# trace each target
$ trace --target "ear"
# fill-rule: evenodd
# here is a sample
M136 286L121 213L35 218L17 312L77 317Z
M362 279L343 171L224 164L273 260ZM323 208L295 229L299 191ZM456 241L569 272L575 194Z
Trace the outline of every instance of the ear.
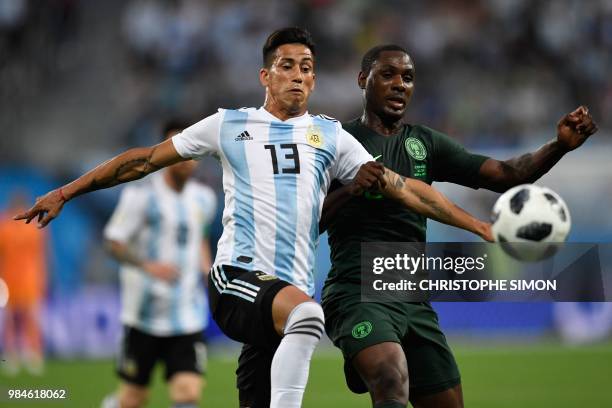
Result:
M365 89L367 80L367 75L360 71L358 75L358 77L357 81L360 89Z
M267 68L261 68L259 74L259 76L260 82L263 87L267 87L269 83L269 73Z
M311 89L311 93L315 88L316 80L316 76L313 72L313 80Z

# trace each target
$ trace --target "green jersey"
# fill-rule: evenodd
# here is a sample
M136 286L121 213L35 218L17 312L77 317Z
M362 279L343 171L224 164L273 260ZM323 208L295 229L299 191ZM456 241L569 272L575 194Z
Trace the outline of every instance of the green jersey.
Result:
M339 295L351 286L351 293L359 289L360 273L361 242L426 242L426 218L406 208L400 203L377 194L366 193L363 197L352 198L330 221L328 231L332 264L323 292L324 299L330 296ZM470 153L459 144L446 135L424 126L405 124L399 133L388 136L383 136L361 124L361 120L357 119L343 125L344 129L350 133L375 157L380 156L378 161L398 174L430 184L434 181L447 181L477 189L479 169L487 157Z

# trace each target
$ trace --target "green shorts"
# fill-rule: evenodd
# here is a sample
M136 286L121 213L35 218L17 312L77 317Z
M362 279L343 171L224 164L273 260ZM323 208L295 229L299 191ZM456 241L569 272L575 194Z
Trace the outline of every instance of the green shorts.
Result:
M455 359L439 326L437 315L429 303L360 303L360 296L356 295L339 301L328 301L323 303L326 319L326 332L335 345L342 351L345 359L345 373L348 386L354 392L367 392L367 388L350 362L357 353L370 346L384 342L395 342L401 344L407 359L409 373L410 395L415 396L428 395L440 392L454 387L460 383L460 375Z

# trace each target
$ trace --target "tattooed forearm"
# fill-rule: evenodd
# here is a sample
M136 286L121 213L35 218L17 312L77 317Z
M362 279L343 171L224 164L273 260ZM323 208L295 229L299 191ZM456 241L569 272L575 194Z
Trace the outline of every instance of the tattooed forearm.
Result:
M159 169L160 167L156 166L150 162L150 158L141 158L137 159L133 159L121 164L116 170L114 175L115 179L119 182L125 182L141 178L146 176L146 175Z
M508 179L513 176L514 176L515 172L515 168L513 167L509 164L505 162L499 162L500 169L505 178Z
M387 182L383 190L383 194L397 200L405 205L405 207L417 213L440 222L467 230L489 239L488 230L488 226L484 223L478 220L457 206L436 189L424 182L416 179L412 179L401 176L386 168L385 177Z
M103 163L71 183L65 186L63 192L67 199L71 199L82 194L101 189L112 187L119 184L139 179L159 169L175 163L183 159L174 151L162 150L163 144L151 147L137 148L131 149Z
M419 199L420 203L427 207L431 214L428 215L438 218L442 218L449 217L449 212L442 207L439 202L431 198L424 195L416 189L411 188L406 185L406 177L395 173L388 172L385 174L389 174L387 182L397 190L407 189Z
M127 181L131 180L134 175L139 178L145 176L144 172L144 168L146 165L146 159L142 158L127 161L119 165L115 172L114 178L118 181Z
M447 210L442 207L435 201L429 198L419 194L417 195L421 203L429 207L433 212L439 219L446 219L450 218L450 214Z
M395 188L400 189L404 187L405 183L405 177L404 177L400 175L396 175Z
M513 174L521 176L531 173L534 169L533 164L534 166L533 153L527 153L515 158L510 159L501 163L503 172L509 174Z
M94 179L94 180L91 181L88 186L86 190L85 188L85 192L93 191L104 188L105 186Z
M516 166L519 170L524 171L528 171L532 170L533 162L533 156L530 152L519 157L516 161Z
M524 154L518 157L503 161L489 159L489 165L481 167L480 176L480 187L488 188L495 191L502 192L514 186L525 183L533 183L545 174L560 160L564 153L558 146L557 141L551 141L543 146L535 152Z
M536 180L532 180L537 173L538 167L534 165L533 153L527 153L504 164L504 173L512 172L516 180L517 178L517 182L531 182ZM538 175L536 179L539 177Z
M118 166L110 177L102 175L91 179L87 186L82 192L89 192L114 186L123 183L139 179L161 168L161 167L154 165L150 160L152 154L145 158L136 158L127 160L120 164Z
M115 172L114 178L120 183L137 179L144 177L148 174L160 169L160 167L152 163L151 159L155 151L154 147L148 156L135 158L128 160L118 166Z
M385 171L386 184L394 189L399 191L403 189L405 186L405 177L393 172L387 171L386 173Z

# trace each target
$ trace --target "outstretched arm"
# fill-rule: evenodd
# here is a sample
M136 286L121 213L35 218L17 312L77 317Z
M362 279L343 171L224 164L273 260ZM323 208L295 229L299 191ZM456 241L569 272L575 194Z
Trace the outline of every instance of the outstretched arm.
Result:
M534 152L525 154L518 157L503 161L488 158L482 165L479 172L479 187L485 188L498 192L503 192L512 187L521 184L534 182L549 171L566 153L579 147L593 134L598 130L596 125L586 107L582 106L561 118L557 125L557 138L547 143Z
M27 224L37 216L39 228L45 227L52 219L58 216L65 202L84 193L111 187L119 184L139 179L155 171L178 162L184 160L177 152L171 140L171 138L159 144L149 147L131 149L112 158L70 183L50 192L36 200L35 205L27 211L14 217L15 220L25 219Z
M380 190L384 195L402 202L405 206L424 216L440 222L466 230L478 235L486 241L493 242L493 238L490 224L477 219L467 212L456 205L440 192L429 185L419 180L407 178L396 173L388 169L385 169L384 178L387 184Z
M386 196L400 201L408 208L424 216L446 224L461 228L474 233L486 240L492 242L493 240L490 224L477 219L456 205L436 189L419 180L404 177L384 167L381 163L369 162L362 166L352 182L336 190L327 197L323 207L323 213L319 225L322 232L327 226L329 221L346 202L352 197L361 195L368 190L379 190Z

